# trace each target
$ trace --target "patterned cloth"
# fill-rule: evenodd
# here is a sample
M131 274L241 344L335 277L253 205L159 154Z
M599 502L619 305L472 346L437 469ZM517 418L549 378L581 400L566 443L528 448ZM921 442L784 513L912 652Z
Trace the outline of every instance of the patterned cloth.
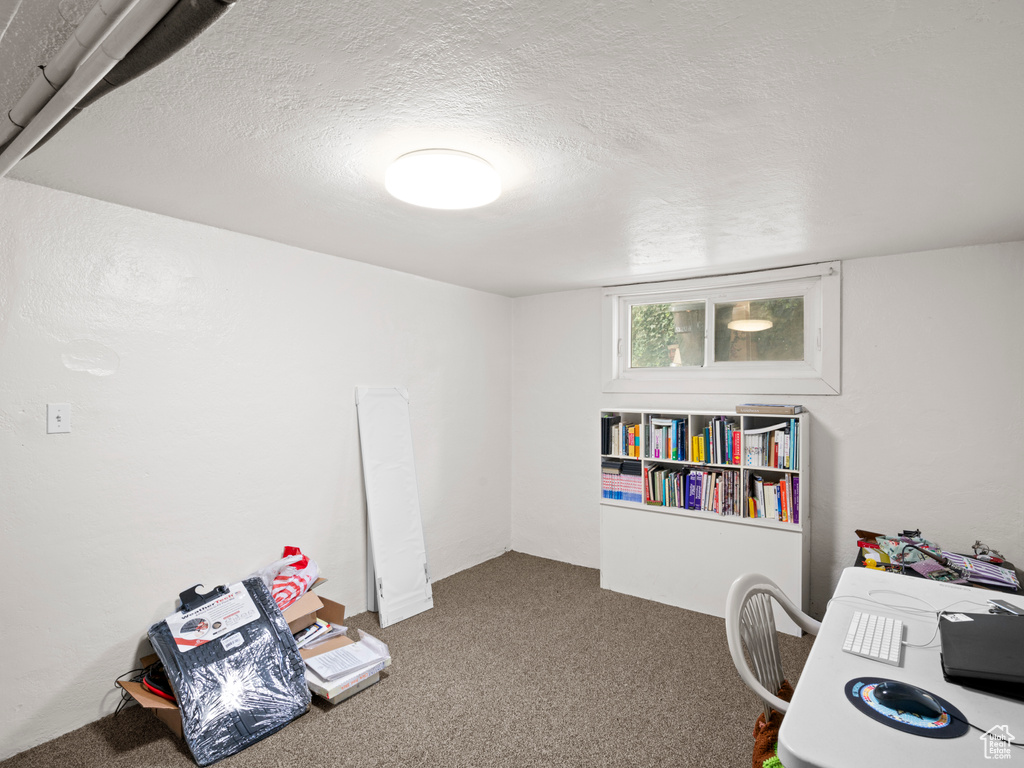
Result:
M752 759L752 768L784 768L777 756L777 745L779 730L784 715L776 710L771 710L771 716L766 725L764 714L759 715L753 734L755 740ZM783 681L777 695L786 702L790 701L794 692L792 687L787 681Z

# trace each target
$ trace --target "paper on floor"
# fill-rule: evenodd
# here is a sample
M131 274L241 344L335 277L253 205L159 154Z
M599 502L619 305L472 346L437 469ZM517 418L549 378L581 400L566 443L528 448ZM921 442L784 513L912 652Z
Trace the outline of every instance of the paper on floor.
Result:
M386 660L389 656L387 645L360 630L361 641L306 659L306 665L324 681L331 681L345 676L354 675Z

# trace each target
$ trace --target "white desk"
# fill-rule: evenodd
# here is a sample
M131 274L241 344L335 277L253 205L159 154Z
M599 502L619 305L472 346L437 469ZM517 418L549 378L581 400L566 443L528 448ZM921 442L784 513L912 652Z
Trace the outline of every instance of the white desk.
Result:
M907 596L877 593L869 597L882 603L927 607L911 596L919 597L940 610L961 599L976 603L953 606L951 610L966 613L986 613L988 598L997 597L1024 607L1024 597L858 568L847 568L842 575L798 683L779 735L779 757L786 768L836 768L868 764L910 766L990 766L993 761L985 759L982 733L972 729L957 739L935 739L901 732L876 721L857 710L844 693L846 683L857 677L882 677L910 683L942 697L958 708L969 722L986 730L997 725L1006 725L1017 741L1024 741L1024 703L983 694L946 682L942 677L938 634L928 648L905 647L903 664L898 667L843 652L842 647L854 610L902 618L907 628L905 641L914 645L927 642L935 630L935 620L874 603L844 597L868 597L873 590L893 590ZM1010 763L1024 762L1024 749L1013 747Z

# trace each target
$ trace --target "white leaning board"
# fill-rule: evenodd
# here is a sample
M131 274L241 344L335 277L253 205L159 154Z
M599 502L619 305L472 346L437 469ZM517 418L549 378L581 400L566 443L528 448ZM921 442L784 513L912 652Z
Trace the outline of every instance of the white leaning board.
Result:
M396 387L357 387L356 398L367 510L367 582L368 610L379 612L379 623L382 628L432 608L433 603L418 496L407 391Z

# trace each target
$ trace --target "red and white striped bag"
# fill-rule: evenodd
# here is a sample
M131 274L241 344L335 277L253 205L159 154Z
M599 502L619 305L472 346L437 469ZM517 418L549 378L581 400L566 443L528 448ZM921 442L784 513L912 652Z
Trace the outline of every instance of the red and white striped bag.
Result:
M276 604L283 611L304 594L318 577L318 567L315 561L302 553L298 547L285 546L282 559L260 570L257 575L266 583Z

